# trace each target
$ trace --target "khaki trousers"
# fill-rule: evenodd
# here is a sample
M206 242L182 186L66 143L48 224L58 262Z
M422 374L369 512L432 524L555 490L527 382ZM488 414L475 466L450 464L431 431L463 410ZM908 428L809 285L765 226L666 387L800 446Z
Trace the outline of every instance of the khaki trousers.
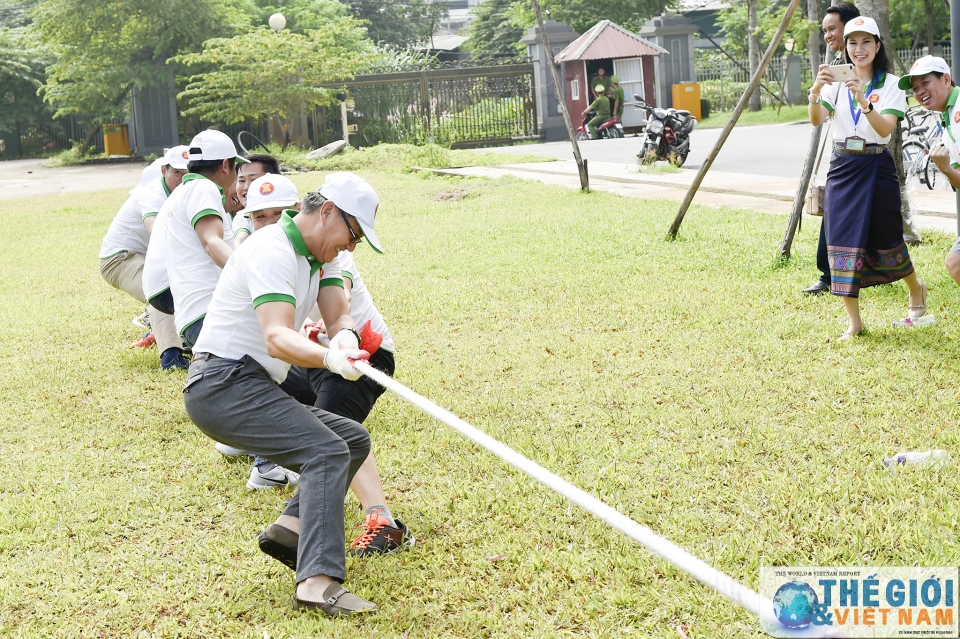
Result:
M111 257L100 259L99 268L101 274L105 281L114 287L125 292L139 301L146 303L145 297L142 286L142 275L145 259L143 254L125 251ZM173 315L163 313L147 304L152 329L157 343L158 350L161 354L171 347L182 348L182 342L176 330Z

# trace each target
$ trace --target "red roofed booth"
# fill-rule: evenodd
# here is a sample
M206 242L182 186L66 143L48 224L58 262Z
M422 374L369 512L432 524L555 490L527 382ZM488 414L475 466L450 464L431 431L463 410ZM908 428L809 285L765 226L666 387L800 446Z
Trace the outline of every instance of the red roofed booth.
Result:
M603 68L606 76L617 75L624 91L626 107L623 116L623 127L634 127L642 124L644 117L642 110L629 106L637 101L632 97L637 93L653 106L656 101L656 82L654 57L668 51L608 20L603 20L595 25L556 55L555 59L561 66L566 86L566 104L576 127L579 123L579 115L592 100L587 82Z

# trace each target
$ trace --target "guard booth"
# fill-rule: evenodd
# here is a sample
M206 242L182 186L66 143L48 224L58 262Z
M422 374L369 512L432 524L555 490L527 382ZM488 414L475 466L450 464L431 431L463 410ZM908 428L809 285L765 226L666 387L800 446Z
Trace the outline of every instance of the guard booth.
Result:
M651 105L657 105L656 88L656 57L667 52L662 48L608 20L603 20L595 25L557 55L556 61L561 64L566 87L566 102L575 126L580 124L580 114L592 101L589 82L603 67L606 76L616 75L624 92L625 100L622 122L625 129L637 128L643 124L645 115L642 110L631 106L637 102L633 95L640 95Z

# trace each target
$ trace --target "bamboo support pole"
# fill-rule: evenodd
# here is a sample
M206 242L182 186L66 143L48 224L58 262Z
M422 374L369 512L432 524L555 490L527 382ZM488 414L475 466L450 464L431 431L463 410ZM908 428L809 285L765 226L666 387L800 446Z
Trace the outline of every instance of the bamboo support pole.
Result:
M723 130L713 149L697 174L681 205L679 210L666 235L665 239L670 240L676 239L681 223L692 201L704 178L746 106L751 95L755 91L783 37L796 9L799 5L801 0L791 0L778 29L768 47L747 89L741 97L730 120Z

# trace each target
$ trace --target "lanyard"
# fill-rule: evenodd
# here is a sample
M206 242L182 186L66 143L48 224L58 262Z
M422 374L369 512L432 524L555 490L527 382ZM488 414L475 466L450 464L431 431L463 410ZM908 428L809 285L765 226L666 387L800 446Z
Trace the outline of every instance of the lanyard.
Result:
M856 135L856 128L863 111L859 108L859 104L854 107L855 100L852 93L848 88L848 94L849 106L854 125L854 132ZM865 93L865 98L869 99L869 97L873 91L879 79L879 71L870 82Z

